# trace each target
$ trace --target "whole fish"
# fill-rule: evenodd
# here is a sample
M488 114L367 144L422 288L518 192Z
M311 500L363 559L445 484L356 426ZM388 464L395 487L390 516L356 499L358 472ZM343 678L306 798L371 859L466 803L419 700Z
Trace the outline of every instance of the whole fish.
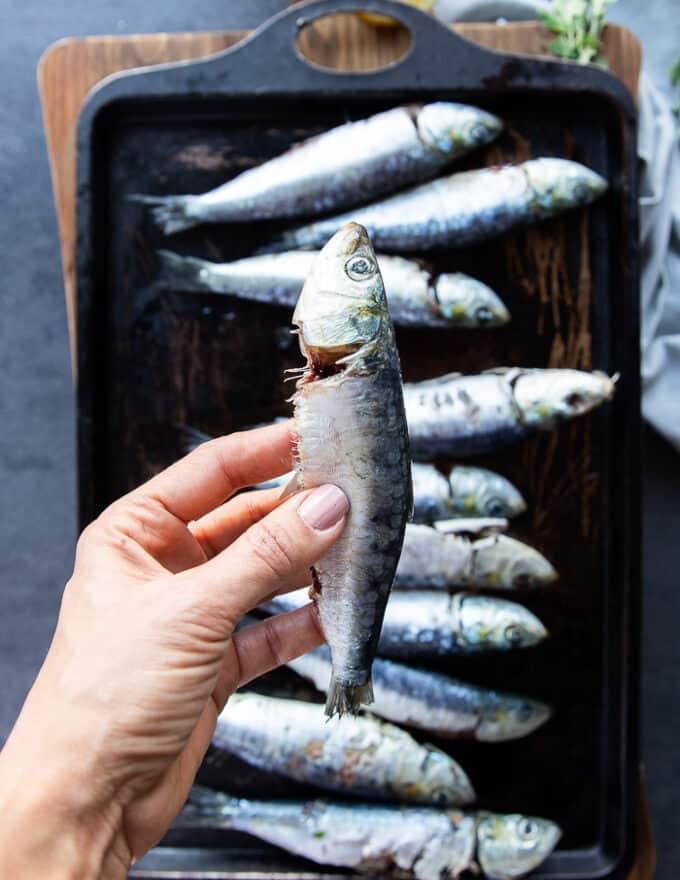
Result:
M431 524L438 520L456 517L491 517L512 518L526 511L526 502L512 483L502 476L484 468L461 466L455 466L445 475L430 464L414 462L412 466L414 501L413 522Z
M404 396L413 458L428 461L438 456L461 457L494 451L524 438L534 431L553 429L561 422L586 413L613 397L616 379L599 372L587 372L569 369L540 369L505 368L468 376L453 373L420 382L404 384Z
M471 738L483 742L497 742L517 739L529 735L551 717L551 709L546 705L530 698L471 685L431 671L419 669L377 657L373 665L373 684L375 701L371 707L371 712L396 723L427 731L443 738ZM330 655L325 645L289 662L288 667L312 682L319 692L327 691L330 668Z
M378 655L401 659L424 659L473 654L486 651L504 651L537 645L547 637L548 633L539 619L523 606L506 600L463 593L451 596L441 592L392 592L388 601L378 646ZM262 608L271 612L283 612L303 607L309 600L307 588L271 598Z
M557 580L557 573L549 561L533 548L517 540L501 534L493 534L476 539L462 534L448 534L424 525L408 524L394 583L395 588L447 589L454 587L509 589L541 586Z
M332 482L347 494L351 507L343 534L311 571L321 624L333 658L333 677L329 687L326 714L356 712L361 704L371 703L371 671L385 607L394 576L411 504L410 458L398 355L381 276L371 244L362 226L350 223L336 234L317 257L296 306L292 321L298 328L301 349L307 360L294 397L295 484L302 489Z
M499 368L481 374L467 375L452 373L419 382L405 383L403 389L411 451L414 460L429 461L438 457L461 458L495 451L525 438L537 430L553 430L560 423L587 413L613 397L617 379L598 371L588 372L570 369ZM188 428L187 448L207 435ZM465 510L466 518L473 512Z
M187 804L175 822L174 828L194 829L199 828L232 829L244 832L318 863L346 867L374 876L397 871L398 876L423 880L456 879L465 871L481 872L490 880L510 880L523 876L540 865L557 845L561 835L560 827L548 820L516 814L509 815L428 808L333 803L324 801L261 801L234 797L194 785Z
M452 758L433 746L417 743L407 732L373 717L363 715L324 720L318 705L297 700L273 698L254 693L235 693L219 717L213 740L214 746L237 756L251 765L329 790L364 797L426 804L461 805L474 802L475 793L465 772Z
M378 255L378 263L382 275L392 319L396 324L420 327L453 327L472 328L501 326L510 320L510 314L496 293L484 283L462 273L448 273L433 277L430 272L416 261L394 256ZM158 254L160 272L155 284L160 288L193 292L204 292L228 295L236 298L293 308L319 251L294 251L250 257L227 263L217 263L160 250Z
M477 108L455 103L435 102L429 104L398 107L359 121L350 122L303 141L281 155L243 173L212 190L200 195L134 196L136 200L152 205L154 219L167 235L206 222L232 222L317 215L370 200L436 174L454 159L493 140L500 132L502 124L498 118Z
M341 226L350 219L365 226L376 248L387 251L408 252L465 246L501 234L517 226L538 222L572 208L588 205L605 192L608 184L602 177L579 163L564 159L538 158L516 165L508 165L461 172L425 183L347 213L325 218L284 232L264 250L320 247Z

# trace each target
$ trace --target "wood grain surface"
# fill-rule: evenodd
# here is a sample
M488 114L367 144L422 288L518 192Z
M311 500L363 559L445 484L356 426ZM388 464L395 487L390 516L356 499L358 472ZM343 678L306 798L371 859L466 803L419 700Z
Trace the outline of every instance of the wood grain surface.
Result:
M38 77L59 228L70 338L73 354L76 340L75 302L76 131L79 112L87 93L104 78L123 70L213 55L237 43L247 32L197 32L130 36L105 36L65 39L49 47L40 60ZM408 46L408 34L399 28L377 28L352 16L339 16L317 21L301 33L298 44L301 51L315 63L344 70L370 69L390 63L402 55ZM465 23L452 27L463 36L498 51L545 55L550 36L541 25L531 22L503 25ZM604 34L604 53L611 72L622 80L632 94L636 97L641 58L640 45L634 35L621 26L608 25ZM641 778L637 855L629 880L649 880L654 876L656 859L643 780Z

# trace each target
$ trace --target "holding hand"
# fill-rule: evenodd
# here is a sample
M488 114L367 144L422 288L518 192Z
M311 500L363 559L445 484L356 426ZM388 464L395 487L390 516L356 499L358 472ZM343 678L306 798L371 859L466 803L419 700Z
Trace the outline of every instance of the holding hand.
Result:
M213 733L218 714L235 688L321 643L322 638L312 606L264 621L233 636L233 630L243 614L273 595L309 583L309 566L322 557L341 533L349 502L336 486L323 486L281 502L279 488L233 496L239 489L281 474L291 468L290 424L284 423L211 441L111 506L83 532L78 544L74 574L66 588L53 643L0 760L0 876L31 877L123 878L130 865L161 838L182 806Z

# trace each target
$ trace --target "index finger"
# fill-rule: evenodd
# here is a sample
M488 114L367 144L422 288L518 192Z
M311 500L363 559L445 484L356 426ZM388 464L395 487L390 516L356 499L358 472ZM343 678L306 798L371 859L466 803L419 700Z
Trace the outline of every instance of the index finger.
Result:
M238 490L283 474L291 469L293 444L292 421L288 420L264 427L235 433L208 441L128 495L129 500L141 498L161 504L166 510L186 523L199 518L220 505Z

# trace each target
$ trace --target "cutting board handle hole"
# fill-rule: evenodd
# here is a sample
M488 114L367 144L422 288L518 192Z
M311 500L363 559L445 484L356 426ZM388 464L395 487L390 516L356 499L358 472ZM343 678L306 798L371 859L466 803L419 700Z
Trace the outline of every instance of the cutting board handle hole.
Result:
M326 15L304 24L297 33L296 48L299 57L314 67L340 72L377 72L394 66L399 63L409 54L412 42L410 31L398 21L382 16L378 17L351 12Z

